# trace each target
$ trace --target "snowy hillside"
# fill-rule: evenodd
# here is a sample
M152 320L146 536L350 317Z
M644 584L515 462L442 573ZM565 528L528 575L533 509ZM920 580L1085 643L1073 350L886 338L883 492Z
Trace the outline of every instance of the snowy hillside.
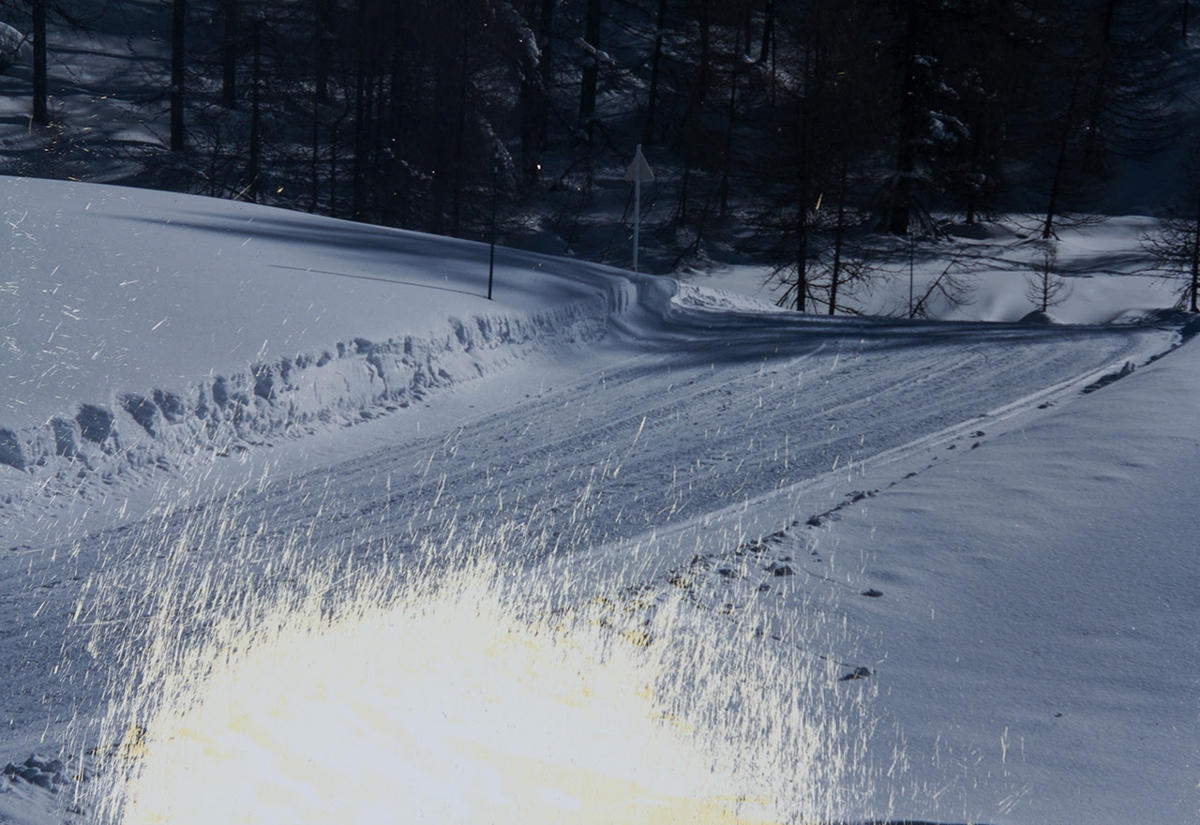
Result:
M811 316L781 311L753 297L760 277L745 271L692 284L497 249L494 301L487 301L488 247L222 202L88 185L8 180L0 348L6 390L0 408L0 648L5 673L0 821L480 821L539 822L849 821L1179 823L1200 817L1200 557L1196 552L1196 323L1170 311L1170 286L1142 276L1135 218L1063 237L1063 266L1075 288L1052 324L1025 324L1020 284L1032 251L1015 237L989 239L973 302L945 322ZM913 274L917 289L945 267L932 259Z

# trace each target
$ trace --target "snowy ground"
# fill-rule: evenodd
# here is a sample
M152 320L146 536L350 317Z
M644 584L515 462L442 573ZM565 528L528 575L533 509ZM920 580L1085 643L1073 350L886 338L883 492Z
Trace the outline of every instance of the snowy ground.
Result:
M112 681L136 675L156 618L149 610L163 585L212 577L223 594L196 601L199 613L239 603L233 594L276 594L314 563L335 570L421 569L439 577L471 555L493 557L518 589L539 590L557 607L681 593L709 619L679 626L719 661L728 622L755 633L764 650L789 649L824 736L848 740L821 815L861 819L1034 823L1175 823L1200 820L1200 608L1195 479L1200 359L1165 284L1139 275L1138 218L1065 236L1060 259L1075 288L1052 325L1015 323L1032 308L1019 296L1032 248L1004 232L988 240L974 302L944 322L807 316L773 310L753 272L735 271L685 284L569 261L498 250L494 301L486 301L488 248L221 202L111 188L8 179L1 207L10 241L1 253L0 365L8 391L0 401L0 666L5 674L0 760L14 763L0 791L0 822L96 821L86 779L51 762L102 745ZM796 699L733 655L715 681L745 692L738 711ZM767 740L721 718L707 734L747 753ZM915 275L923 284L943 266L929 260ZM875 300L900 301L907 282ZM384 787L386 773L357 772ZM208 633L206 619L182 635ZM112 772L99 756L87 769Z

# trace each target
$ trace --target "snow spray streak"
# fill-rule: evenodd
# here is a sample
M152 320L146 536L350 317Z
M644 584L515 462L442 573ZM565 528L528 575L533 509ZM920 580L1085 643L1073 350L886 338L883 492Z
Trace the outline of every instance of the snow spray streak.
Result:
M468 562L460 549L455 574L410 570L401 584L390 573L318 573L266 605L242 594L220 604L226 586L213 570L164 587L157 624L130 662L140 673L123 675L102 737L115 744L103 769L108 785L87 805L100 822L287 822L374 821L446 823L743 823L828 821L844 816L858 742L847 743L846 715L826 699L835 675L817 657L792 655L734 623L721 621L668 592L633 591L563 607L563 584ZM180 615L197 603L226 614L199 633L180 632Z

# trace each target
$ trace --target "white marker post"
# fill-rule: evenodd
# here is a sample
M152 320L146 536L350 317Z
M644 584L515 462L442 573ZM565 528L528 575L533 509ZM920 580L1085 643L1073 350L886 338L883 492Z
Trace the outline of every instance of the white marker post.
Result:
M638 272L638 259L640 234L640 209L641 187L642 181L654 181L654 175L642 152L642 145L638 144L633 162L627 170L624 179L634 183L634 229L632 267L634 272Z

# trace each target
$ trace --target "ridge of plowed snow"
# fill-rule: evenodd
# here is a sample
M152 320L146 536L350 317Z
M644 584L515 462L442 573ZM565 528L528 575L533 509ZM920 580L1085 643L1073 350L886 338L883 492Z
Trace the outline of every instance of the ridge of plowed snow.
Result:
M96 476L103 484L138 483L143 477L236 453L283 438L304 437L330 426L347 426L421 402L430 395L497 370L531 350L559 344L594 341L604 333L610 309L601 301L592 299L533 314L478 315L465 320L451 319L445 332L423 336L404 335L377 342L357 337L318 352L254 363L231 375L214 375L180 389L124 387L51 418L47 423L20 431L0 428L0 463L28 477L23 489L12 484L0 502L0 517L8 507L26 507L34 496L88 495Z
M498 250L496 301L486 301L487 247L186 196L17 179L12 181L5 215L14 239L4 261L14 277L0 285L8 299L0 310L0 352L11 392L0 406L0 516L72 498L105 499L106 490L142 486L162 472L182 471L247 449L373 418L496 371L536 350L595 342L614 318L638 306L638 291L661 312L674 282L658 283L601 267ZM332 283L340 300L329 302ZM246 341L262 341L254 353ZM113 241L121 227L131 233Z

